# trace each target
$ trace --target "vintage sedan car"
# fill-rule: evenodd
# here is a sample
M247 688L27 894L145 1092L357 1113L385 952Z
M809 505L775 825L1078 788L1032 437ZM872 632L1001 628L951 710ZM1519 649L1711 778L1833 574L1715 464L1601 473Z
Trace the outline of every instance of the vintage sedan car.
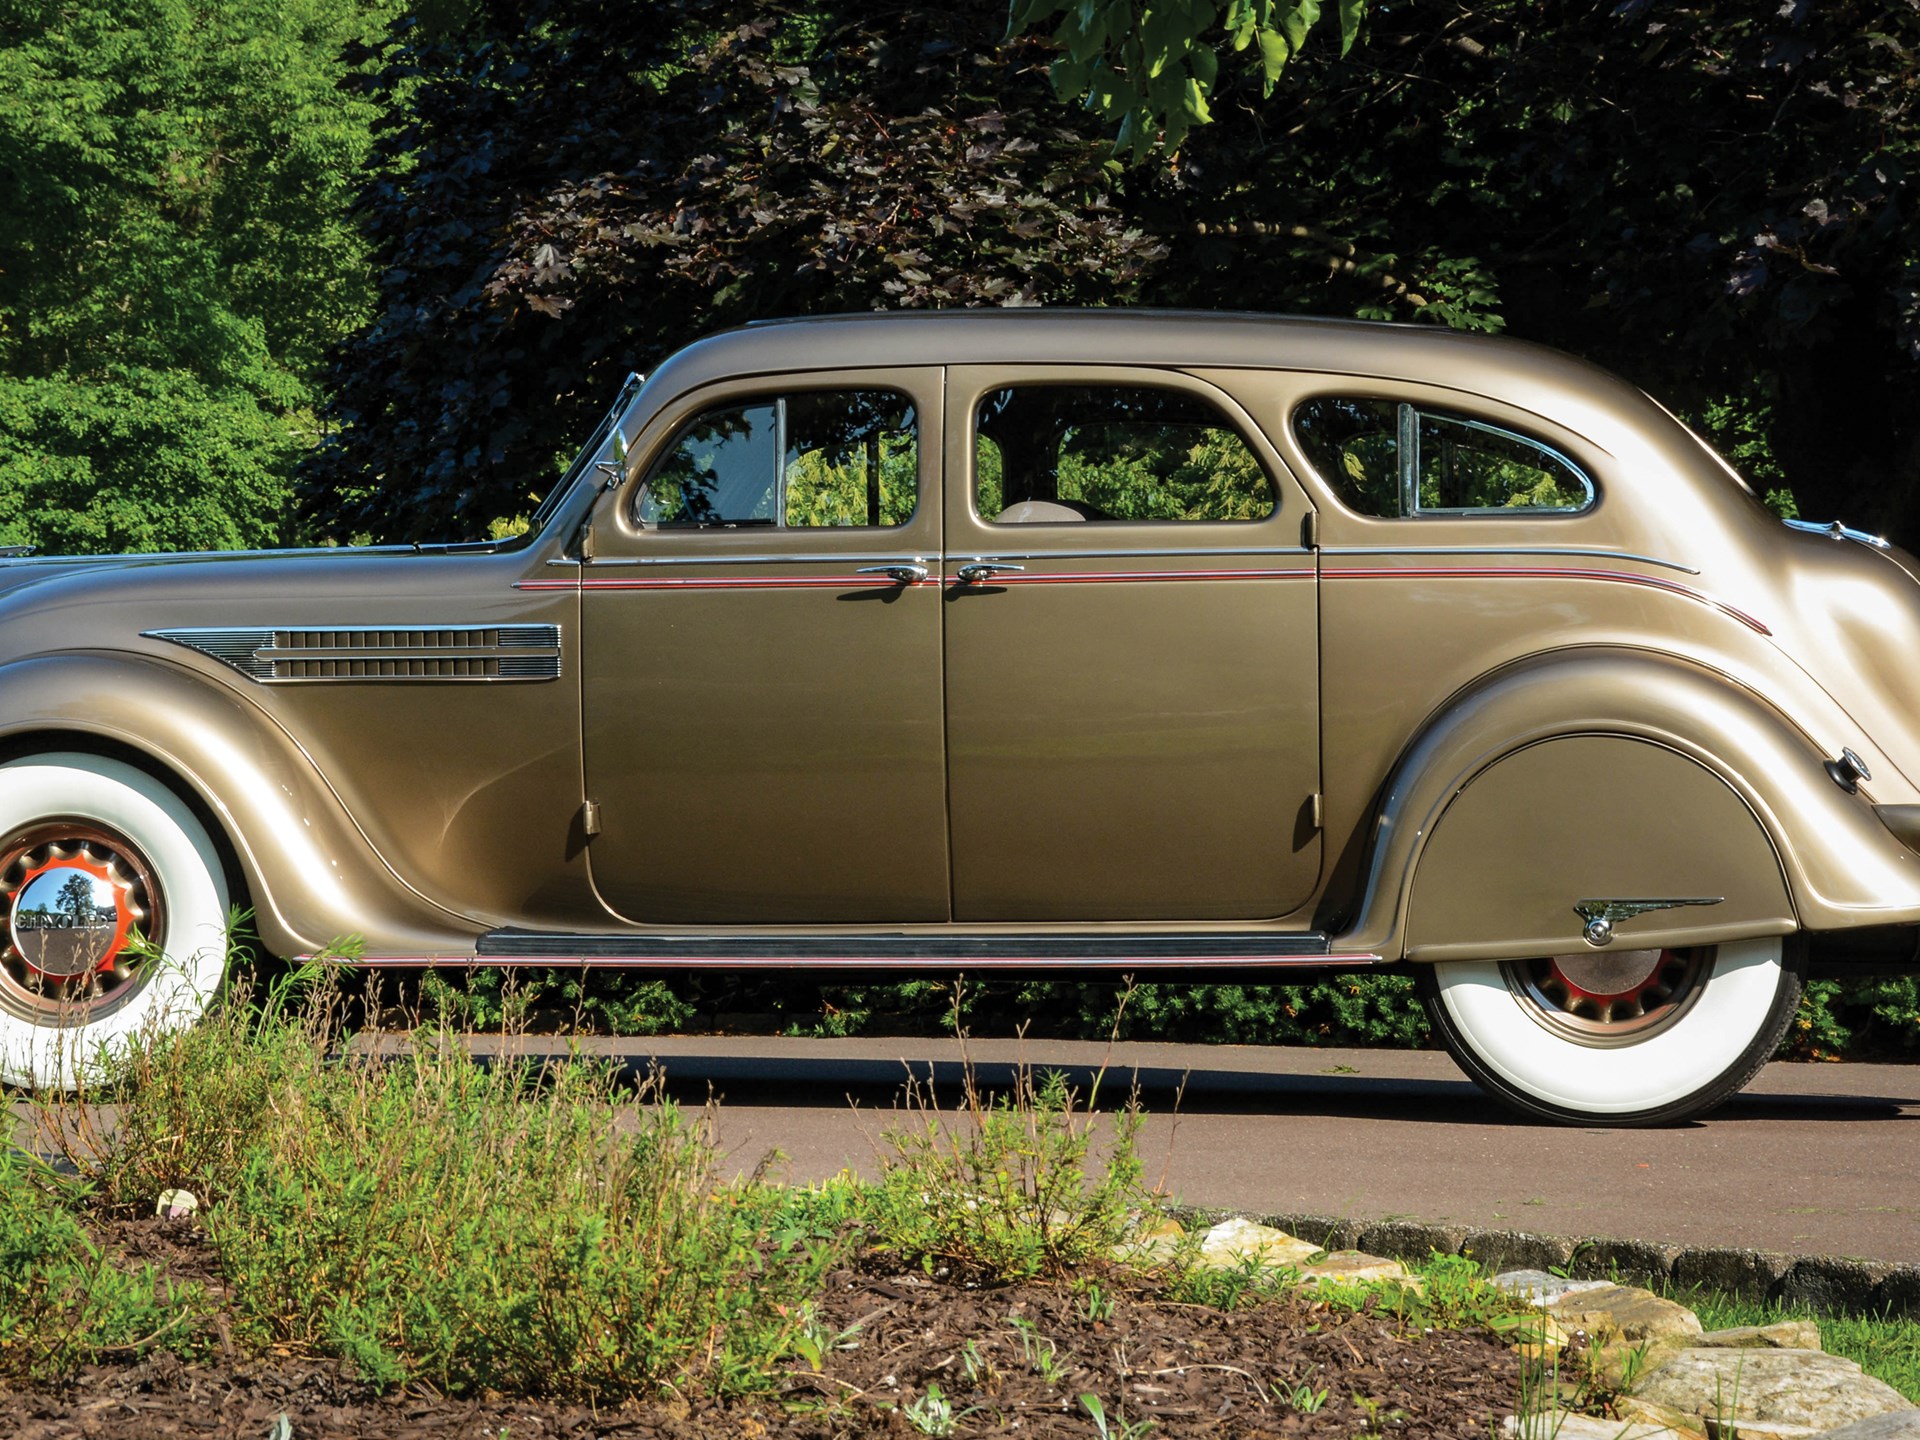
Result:
M1485 1089L1535 1115L1618 1125L1696 1114L1745 1084L1779 1042L1816 949L1898 938L1920 923L1920 597L1915 560L1864 534L1777 521L1709 448L1644 393L1584 363L1532 345L1420 328L1241 315L1045 311L832 317L759 324L695 342L627 391L523 535L503 542L255 554L10 559L0 566L0 873L11 927L0 971L0 1076L17 1085L61 1085L140 1027L194 1019L221 981L229 909L244 904L268 949L296 957L354 936L368 965L546 964L846 971L1010 971L1274 980L1304 969L1402 966L1416 973L1438 1035Z

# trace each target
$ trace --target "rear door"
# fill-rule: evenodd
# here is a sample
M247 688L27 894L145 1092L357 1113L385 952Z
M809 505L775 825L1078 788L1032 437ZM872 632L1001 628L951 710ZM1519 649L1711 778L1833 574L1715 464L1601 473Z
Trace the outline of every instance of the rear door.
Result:
M1306 499L1258 430L1227 394L1194 376L1169 371L1007 366L950 368L947 389L945 658L954 918L959 921L1223 920L1281 917L1308 901L1318 876L1321 847L1313 809L1320 783L1316 556L1302 544Z

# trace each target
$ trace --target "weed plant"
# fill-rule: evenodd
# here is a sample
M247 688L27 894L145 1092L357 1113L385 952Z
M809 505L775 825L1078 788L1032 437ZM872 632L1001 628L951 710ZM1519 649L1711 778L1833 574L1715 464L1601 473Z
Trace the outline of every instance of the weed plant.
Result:
M737 1392L766 1386L804 1323L805 1305L843 1248L809 1192L718 1181L709 1118L682 1112L646 1080L635 1090L608 1068L576 1057L542 1064L478 1060L448 1032L416 1032L404 1049L341 1048L336 997L324 982L278 993L257 1007L231 1002L199 1028L148 1040L110 1093L46 1102L41 1127L110 1207L151 1206L157 1190L178 1184L201 1194L240 1343L335 1355L382 1385L420 1379L453 1393L481 1390L611 1399L668 1388ZM109 1129L74 1099L109 1098L116 1122Z
M256 991L247 979L236 979L211 1014L197 1025L170 1031L157 1027L119 1048L109 1064L81 1067L81 1085L71 1092L47 1091L35 1097L31 1114L34 1145L43 1153L58 1154L85 1180L96 1202L110 1214L150 1214L156 1196L170 1188L187 1189L206 1202L225 1197L249 1154L271 1134L299 1121L286 1112L323 1088L329 1057L342 1037L342 1007L325 965L312 965L267 990Z
M1145 1189L1137 1142L1145 1118L1135 1094L1102 1125L1097 1103L1106 1067L1097 1071L1084 1100L1057 1070L1037 1075L1024 1062L1016 1067L1010 1092L989 1097L979 1082L959 1020L965 997L955 986L954 1024L962 1045L962 1101L952 1118L941 1111L931 1082L908 1077L905 1121L884 1132L880 1180L866 1193L864 1209L870 1242L934 1272L944 1266L963 1278L1001 1282L1065 1274L1080 1266L1108 1262L1137 1228L1152 1199Z
M177 1345L192 1336L205 1309L205 1295L198 1286L173 1287L161 1281L150 1266L131 1268L102 1255L57 1192L71 1186L22 1151L0 1146L0 1379L18 1382L56 1382L67 1379L82 1365L116 1354L132 1354L161 1341Z

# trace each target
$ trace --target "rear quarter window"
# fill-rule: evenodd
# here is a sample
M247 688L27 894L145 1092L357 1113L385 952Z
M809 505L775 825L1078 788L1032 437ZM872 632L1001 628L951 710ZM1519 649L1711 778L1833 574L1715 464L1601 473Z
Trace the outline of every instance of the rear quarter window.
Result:
M1382 517L1578 514L1592 508L1596 492L1591 479L1568 457L1542 440L1470 415L1395 400L1325 395L1304 402L1295 409L1291 422L1295 439L1317 473L1347 507L1363 515Z

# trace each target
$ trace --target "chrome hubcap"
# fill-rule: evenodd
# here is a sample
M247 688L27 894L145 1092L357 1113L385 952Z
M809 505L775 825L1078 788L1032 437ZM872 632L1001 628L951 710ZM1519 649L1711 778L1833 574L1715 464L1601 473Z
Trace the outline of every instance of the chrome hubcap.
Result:
M1646 949L1600 953L1579 953L1505 963L1502 968L1510 988L1533 1017L1545 1026L1580 1042L1598 1046L1640 1040L1676 1021L1697 995L1706 970L1708 951Z
M0 955L0 1005L39 1024L60 1024L78 1006L95 1015L130 998L142 979L142 940L161 934L163 903L149 866L125 837L86 822L52 822L16 833L0 845L0 903L5 903L6 947Z

